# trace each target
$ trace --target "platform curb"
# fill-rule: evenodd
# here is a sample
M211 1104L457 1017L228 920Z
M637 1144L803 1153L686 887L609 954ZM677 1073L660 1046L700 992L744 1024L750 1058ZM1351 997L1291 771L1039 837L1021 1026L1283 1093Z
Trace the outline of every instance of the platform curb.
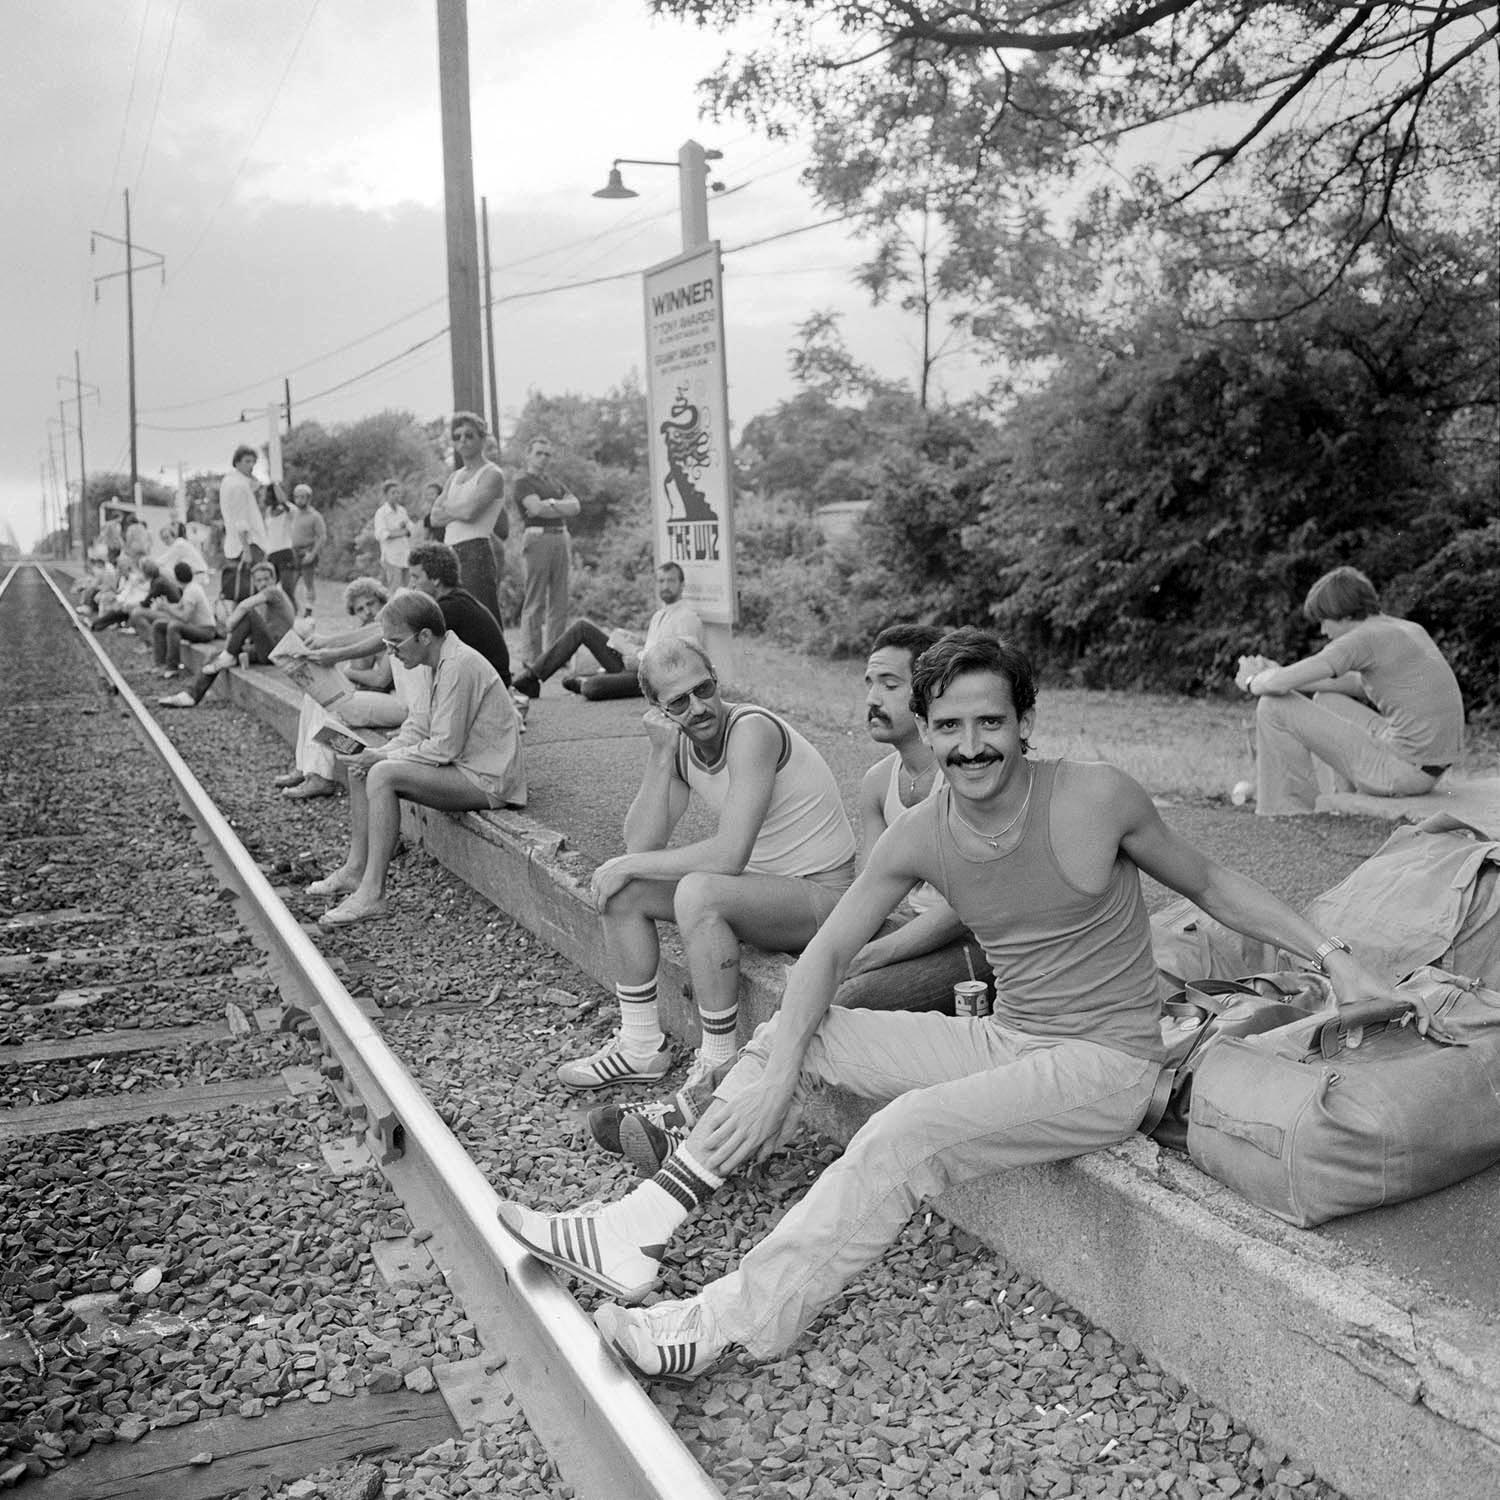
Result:
M1178 1379L1355 1500L1493 1500L1500 1494L1500 1328L1473 1311L1441 1302L1410 1281L1385 1274L1326 1240L1280 1223L1142 1136L1067 1163L1003 1172L944 1194L934 1207L1119 1338L1142 1350ZM608 988L600 924L586 894L592 863L568 847L566 836L516 813L441 814L406 806L402 829L472 887ZM265 670L232 670L232 699L290 741L296 732L295 690ZM742 965L741 1036L772 1014L780 995L783 958L748 952ZM680 949L664 934L661 986L664 1026L682 1042L696 1038L696 1011L685 997ZM821 1096L807 1113L811 1126L845 1142L870 1111L857 1100L834 1094Z

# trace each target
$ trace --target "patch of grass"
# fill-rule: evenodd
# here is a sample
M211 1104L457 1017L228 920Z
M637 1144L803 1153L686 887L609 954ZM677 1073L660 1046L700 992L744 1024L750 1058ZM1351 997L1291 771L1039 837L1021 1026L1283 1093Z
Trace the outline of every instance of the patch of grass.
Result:
M1154 693L1084 690L1043 684L1039 689L1034 746L1042 756L1108 761L1135 777L1155 798L1190 800L1227 797L1236 781L1253 779L1254 707L1249 699L1205 699ZM728 696L756 702L782 713L796 726L835 734L858 731L864 722L862 659L829 661L754 637L736 637L734 666L728 674ZM1471 726L1460 776L1500 775L1500 735L1493 726Z

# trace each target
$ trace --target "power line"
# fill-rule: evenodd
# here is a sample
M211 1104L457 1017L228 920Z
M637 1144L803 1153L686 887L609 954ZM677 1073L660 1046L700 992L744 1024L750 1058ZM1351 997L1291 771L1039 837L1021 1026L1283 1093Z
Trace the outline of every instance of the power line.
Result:
M448 334L448 324L444 327L371 366L319 391L298 397L298 406L302 407L359 383L422 350ZM491 307L638 278L641 273L638 268L586 279L501 295L492 299ZM852 213L844 213L806 225L798 226L737 245L724 248L723 254L728 256L844 222L857 216ZM184 433L216 431L239 425L239 418L232 421L186 426L141 424L147 431Z
M147 0L143 12L131 74L124 119L121 125L117 153L108 184L105 203L98 217L103 218L112 204L116 181L125 146L144 44L151 8L151 0Z
M137 198L149 155L163 95L178 23L184 0L178 0L173 13L150 120L134 185Z
M228 202L275 107L322 0L312 0L306 19L289 55L267 106L223 195L205 223L196 240L178 267L177 279L180 284L184 272L207 236L219 214Z

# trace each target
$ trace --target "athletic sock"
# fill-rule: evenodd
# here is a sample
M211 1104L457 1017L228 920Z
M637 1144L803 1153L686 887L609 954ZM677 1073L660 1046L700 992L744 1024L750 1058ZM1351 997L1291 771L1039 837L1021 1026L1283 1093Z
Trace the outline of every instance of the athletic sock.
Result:
M733 1059L737 1050L737 1004L724 1011L707 1012L700 1004L699 1011L701 1031L699 1054L707 1064L715 1066Z
M616 1205L620 1227L630 1239L643 1246L665 1244L693 1210L702 1205L725 1180L710 1171L694 1158L685 1146L679 1146L653 1177L641 1183Z
M639 1058L659 1051L665 1039L659 1025L657 985L654 977L642 985L633 986L617 983L615 988L621 1011L621 1035L623 1048L627 1053Z

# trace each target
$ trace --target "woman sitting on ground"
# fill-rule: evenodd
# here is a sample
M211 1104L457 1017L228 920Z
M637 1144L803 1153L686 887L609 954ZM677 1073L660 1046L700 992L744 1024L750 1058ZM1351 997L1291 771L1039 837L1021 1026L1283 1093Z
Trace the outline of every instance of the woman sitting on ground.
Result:
M1462 752L1464 717L1461 693L1454 673L1426 631L1413 622L1383 613L1369 577L1350 566L1326 573L1308 591L1302 612L1330 641L1320 652L1285 667L1259 656L1241 658L1238 682L1256 697L1257 812L1260 816L1311 813L1319 792L1356 791L1378 796L1408 796L1426 793Z
M526 793L519 720L508 690L491 664L446 628L441 610L430 596L409 589L394 595L378 617L386 649L406 668L426 667L430 673L430 689L413 706L403 726L385 745L341 758L349 773L350 849L341 867L309 887L310 895L345 895L345 899L320 917L323 925L340 926L384 916L388 908L384 882L398 835L401 799L450 812L525 805Z

